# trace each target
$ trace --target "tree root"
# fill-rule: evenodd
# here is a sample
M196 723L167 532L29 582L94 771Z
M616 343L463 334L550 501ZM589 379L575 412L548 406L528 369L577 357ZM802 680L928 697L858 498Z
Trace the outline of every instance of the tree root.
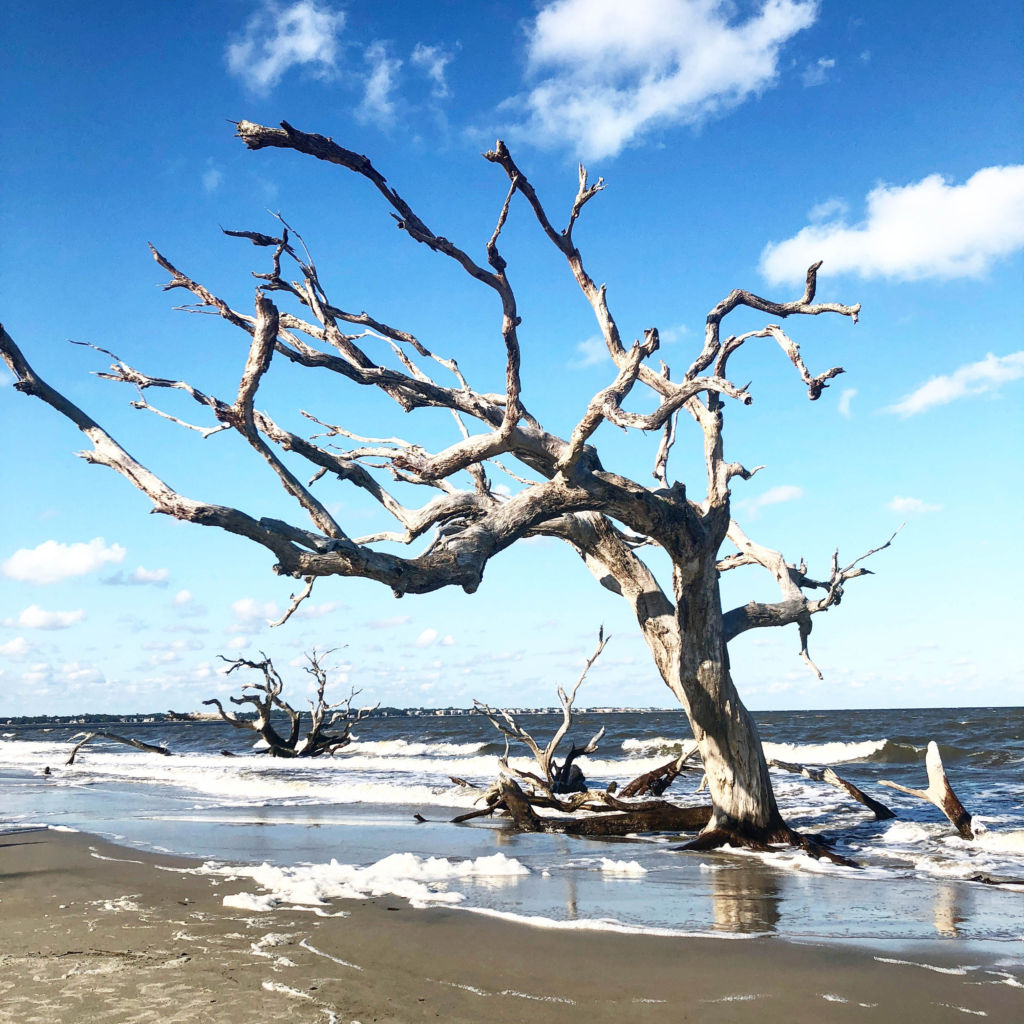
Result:
M764 852L777 852L776 848L780 843L798 848L818 859L824 858L837 865L855 868L861 867L856 862L832 851L823 840L804 835L783 824L771 829L748 831L722 826L703 832L694 839L673 849L694 852L715 850L727 846Z

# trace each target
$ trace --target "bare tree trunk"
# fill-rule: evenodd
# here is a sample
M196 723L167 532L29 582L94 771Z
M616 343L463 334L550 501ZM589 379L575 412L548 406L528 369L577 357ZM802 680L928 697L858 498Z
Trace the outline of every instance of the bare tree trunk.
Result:
M682 568L675 569L676 623L678 632L674 659L658 659L664 680L685 708L703 761L714 812L704 831L720 836L723 841L789 841L789 831L779 812L756 724L740 699L731 678L715 562L707 561L698 573L684 580Z

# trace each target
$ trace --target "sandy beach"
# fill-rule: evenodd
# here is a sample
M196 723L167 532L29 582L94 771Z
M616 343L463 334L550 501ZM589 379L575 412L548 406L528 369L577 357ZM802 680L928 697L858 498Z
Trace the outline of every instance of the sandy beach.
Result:
M1000 1023L1024 1020L1024 980L1018 968L1001 965L998 949L954 940L896 948L793 943L769 937L743 940L665 937L537 928L457 909L416 910L396 898L336 902L319 913L287 906L259 912L230 905L232 895L253 891L252 879L234 881L189 872L197 863L123 848L84 834L32 829L0 835L0 1020L14 1024L170 1022L394 1022L647 1021L951 1021L979 1015Z

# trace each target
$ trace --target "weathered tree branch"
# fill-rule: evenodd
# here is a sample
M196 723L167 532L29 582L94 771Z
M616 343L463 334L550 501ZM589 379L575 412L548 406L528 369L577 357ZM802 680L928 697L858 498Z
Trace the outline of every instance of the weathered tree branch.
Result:
M169 756L171 751L160 745L149 744L131 737L127 737L101 730L96 730L85 733L76 734L72 740L82 737L74 747L65 764L69 766L73 764L78 753L85 745L97 737L106 739L131 746L142 751Z
M913 789L887 780L880 780L879 784L916 797L933 804L946 816L962 838L973 840L980 828L974 825L972 816L964 807L948 782L937 744L930 740L926 753L926 767L929 786L924 790Z
M846 793L853 799L867 807L874 815L876 820L887 820L897 816L890 808L869 796L848 780L841 777L830 767L814 768L794 764L771 758L768 765L790 772L802 775L811 780L825 782Z
M305 581L282 621L292 615L319 576L354 576L379 581L399 596L455 586L476 591L488 562L520 539L547 535L571 544L600 583L628 601L663 679L687 711L701 752L714 805L708 832L759 843L769 836L790 836L778 811L756 729L731 680L726 643L750 627L797 623L805 659L811 615L840 603L845 582L867 571L833 561L830 579L816 582L781 556L740 536L739 555L723 558L720 549L732 527L730 482L756 473L726 458L722 434L727 404L747 405L754 396L728 376L742 346L755 338L773 338L815 399L840 369L815 373L806 366L797 343L777 325L784 317L835 314L856 322L860 307L816 302L818 263L810 268L802 297L780 303L737 288L707 314L702 349L681 377L649 365L659 341L654 326L627 349L604 288L591 277L572 235L584 208L605 186L591 183L583 166L564 231L555 229L531 183L500 140L487 156L509 180L482 262L442 235L435 233L366 157L284 122L276 129L241 120L237 135L250 150L289 149L349 169L381 194L401 230L498 298L501 316L492 336L504 363L504 385L498 393L472 388L453 358L436 355L412 334L366 312L352 313L332 301L306 244L279 215L275 233L228 231L265 252L269 267L259 274L254 312L244 313L152 251L169 278L166 288L186 290L194 300L189 311L217 316L245 337L246 353L235 395L219 398L184 381L142 374L116 358L108 378L132 384L141 398L134 405L208 437L228 426L243 437L302 511L301 525L204 502L178 493L129 455L101 426L38 377L5 330L0 329L0 351L16 376L16 389L39 398L78 426L93 442L85 459L114 469L150 498L156 511L246 537L273 553L275 573ZM614 380L583 404L568 439L547 432L526 408L522 396L519 307L499 244L519 197L526 201L546 238L559 250L597 322L615 370ZM262 383L282 361L347 385L377 389L407 414L423 409L448 409L457 435L434 450L414 440L369 438L380 431L306 412L349 448L300 437L255 407ZM626 430L659 432L652 487L605 468L594 446L605 420ZM722 615L719 571L742 564L760 564L774 573L782 592L780 603L747 605ZM332 515L322 490L334 480L362 489L388 518L354 539ZM706 479L689 487L669 479L668 457L684 410L702 434ZM271 712L289 721L283 748L295 739L298 713L283 700L275 675L233 699L270 723ZM182 391L211 418L208 427L156 410L146 397L152 387ZM725 318L740 308L765 314L771 321L760 329L721 341ZM640 555L645 545L662 550L671 564L671 585L662 586ZM484 465L493 461L519 485L509 496L492 489ZM431 488L433 500L409 508L400 499L413 486ZM454 387L434 381L430 361L452 373ZM212 700L220 715L239 728L253 728ZM394 541L419 548L402 557L386 546ZM389 478L402 486L393 493L381 483Z

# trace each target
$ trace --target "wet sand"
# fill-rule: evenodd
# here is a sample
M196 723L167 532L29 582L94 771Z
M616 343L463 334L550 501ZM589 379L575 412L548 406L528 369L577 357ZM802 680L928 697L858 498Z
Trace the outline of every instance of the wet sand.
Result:
M826 944L806 945L770 938L740 940L666 937L537 928L455 909L415 910L396 898L339 902L325 909L329 917L289 906L259 913L223 904L225 896L252 891L253 883L186 873L195 862L132 851L83 834L39 829L0 835L0 1021L16 1024L77 1024L309 1022L490 1022L708 1022L962 1022L980 1015L999 1023L1024 1021L1024 979L1019 950L1006 949L1018 966L1001 965L998 951L960 940L873 949Z

